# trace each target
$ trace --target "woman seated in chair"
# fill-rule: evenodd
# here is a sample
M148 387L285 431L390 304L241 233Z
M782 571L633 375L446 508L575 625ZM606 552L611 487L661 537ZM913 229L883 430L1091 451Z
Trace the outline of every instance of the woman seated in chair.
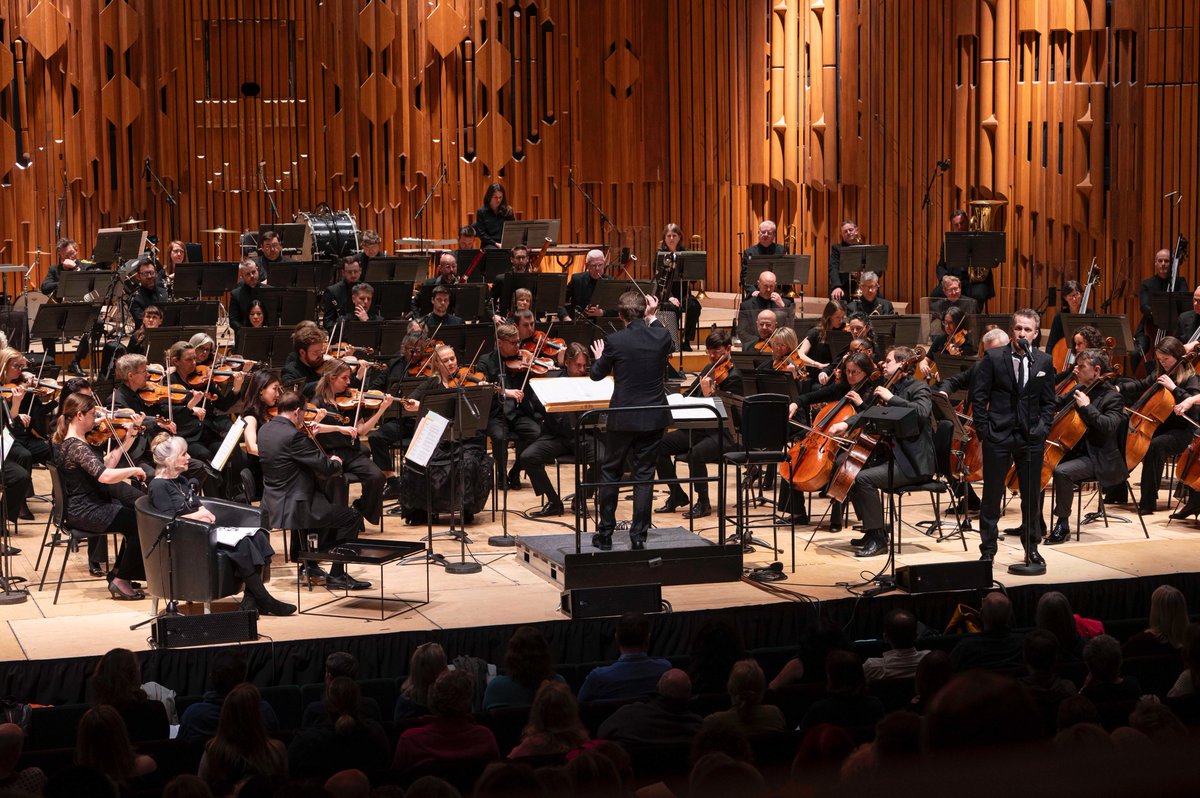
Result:
M150 502L158 512L210 524L216 523L216 516L202 505L196 490L183 474L188 465L187 443L183 438L162 433L152 442L152 452L157 471L149 489ZM274 554L267 531L259 529L252 534L241 538L233 548L226 547L236 574L245 584L245 594L240 607L244 611L257 611L262 615L291 616L296 610L295 606L277 600L268 593L261 576L262 569Z
M260 370L253 373L246 384L240 401L233 411L246 425L243 434L243 440L245 445L246 467L254 477L254 495L246 497L249 502L262 495L263 480L258 445L258 431L273 417L276 404L283 391L278 373L272 370Z
M96 425L96 401L92 396L74 392L64 403L52 441L55 446L54 462L60 474L65 501L64 518L66 526L95 534L121 534L124 540L108 578L108 588L114 600L141 600L145 594L131 585L129 580L144 579L144 566L138 533L137 518L131 503L111 496L103 487L130 479L145 481L146 473L140 467L117 467L127 448L136 436L139 428L131 426L126 438L101 459L84 438Z

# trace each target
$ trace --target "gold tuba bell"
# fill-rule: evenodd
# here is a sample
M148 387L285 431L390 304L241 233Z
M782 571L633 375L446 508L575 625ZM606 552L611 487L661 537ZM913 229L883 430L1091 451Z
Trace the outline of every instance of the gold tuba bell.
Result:
M1001 200L978 200L969 202L969 231L1001 231L1005 229L1005 209L1008 202ZM973 266L968 269L968 275L971 282L985 282L991 270L990 267Z

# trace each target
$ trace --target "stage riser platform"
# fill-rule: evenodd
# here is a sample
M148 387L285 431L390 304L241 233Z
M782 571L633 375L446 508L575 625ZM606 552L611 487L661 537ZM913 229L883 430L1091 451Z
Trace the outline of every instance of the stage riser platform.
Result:
M655 583L667 586L732 582L741 578L743 566L741 547L736 545L719 546L683 528L652 529L649 546L643 551L630 551L628 539L620 540L614 535L614 550L604 553L590 546L590 535L579 553L575 554L575 534L524 536L517 537L517 560L563 590L583 588Z

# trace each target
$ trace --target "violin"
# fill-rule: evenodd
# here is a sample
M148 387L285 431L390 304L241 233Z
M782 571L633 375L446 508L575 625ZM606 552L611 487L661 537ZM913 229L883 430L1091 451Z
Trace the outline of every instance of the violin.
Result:
M327 412L321 416L321 409L311 403L307 403L304 409L304 421L310 423L316 423L319 416L321 419L328 418L344 424L349 422L349 417L340 414ZM266 409L266 414L268 419L275 418L278 414L278 409L275 405Z
M423 349L421 349L419 354L414 353L412 360L417 362L409 366L406 373L409 377L426 376L431 376L434 370L433 363L433 358L437 348L445 345L443 341L436 339L430 339L426 343Z
M99 446L112 439L122 442L128 437L130 430L129 426L137 422L137 415L132 409L124 408L113 411L97 408L97 425L84 436L88 445Z
M556 365L552 359L535 357L531 362L527 363L525 360L518 356L505 360L504 364L510 371L527 371L531 374L536 375L543 375L556 368Z
M482 372L472 371L470 366L461 366L455 373L446 383L446 387L451 388L456 388L471 385L477 385L486 383L486 377Z
M172 404L183 404L191 399L191 391L184 386L175 384L168 386L157 384L149 383L137 393L145 403L152 404L167 400ZM216 395L208 394L208 398L215 399Z
M368 364L370 370L387 370L388 366L387 362L381 361L362 360L352 355L342 359L344 363L354 369L356 369L364 363Z
M346 392L339 394L335 397L334 402L339 409L348 410L355 409L360 403L364 407L375 409L382 405L388 394L379 390L370 390L363 392L358 389L352 388ZM402 401L400 397L390 397L397 401Z
M774 361L771 366L771 370L785 372L789 371L789 366L795 366L796 370L796 379L800 380L804 380L808 378L808 374L807 365L802 358L799 351L799 346L787 355Z
M534 333L533 337L521 345L522 349L533 353L537 355L541 349L541 353L547 353L551 355L556 355L560 352L566 349L567 344L563 338L551 338L545 333L539 331Z
M943 351L954 356L962 356L962 348L965 344L967 339L967 331L964 329L959 329L946 340L943 346Z
M221 365L233 371L252 371L257 369L261 364L257 361L247 359L239 355L224 356L221 360Z
M707 378L712 378L716 386L727 379L733 366L729 355L722 355L719 359L705 368L698 376L695 382L687 392L686 396L696 396L696 391L702 391L702 381Z
M149 382L158 383L162 382L167 373L163 365L156 364L148 364L147 369Z
M360 354L364 356L372 356L376 353L374 349L367 347L355 347L349 343L341 342L337 344L333 344L327 349L326 354L327 358L339 358L343 359L353 354Z
M53 394L53 389L37 386L27 385L23 382L9 383L0 386L0 396L7 398L11 398L17 389L24 389L27 394L32 394L40 396L47 396Z
M230 369L214 369L210 366L202 365L197 365L192 375L184 380L189 386L199 389L211 382L220 384L224 384L234 377L236 372Z
M22 372L22 382L27 388L27 392L46 398L47 397L56 398L62 389L62 385L55 380L47 378L39 378L31 372Z

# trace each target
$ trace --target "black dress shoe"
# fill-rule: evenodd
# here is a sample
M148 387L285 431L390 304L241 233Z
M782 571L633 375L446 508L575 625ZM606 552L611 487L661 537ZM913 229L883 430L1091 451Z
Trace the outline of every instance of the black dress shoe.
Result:
M603 536L598 534L592 536L592 546L602 551L612 551L612 541L611 536Z
M675 512L680 508L689 506L686 498L680 499L669 497L664 504L654 510L657 513L671 513Z
M860 549L855 552L855 556L862 558L877 556L886 553L888 547L880 535L868 534L865 543Z
M991 563L994 561L994 554L989 552L985 553L982 553L980 557L979 556L979 561Z
M354 591L370 589L371 582L356 579L347 574L330 574L326 580L326 587L330 588Z
M1150 502L1142 501L1137 504L1139 514L1144 515L1150 515L1157 511L1157 501Z
M74 376L85 376L83 369L78 361L72 361L67 368L68 373Z
M683 513L683 518L688 519L696 519L706 517L712 514L712 508L710 504L706 502L696 502L687 512Z
M526 514L530 518L541 518L558 516L562 516L565 511L564 504L560 501L555 501L545 505L539 509L530 511Z
M101 577L105 576L105 572L100 564L92 563L88 563L88 569L89 575L95 577Z
M1200 515L1200 502L1196 503L1190 502L1178 511L1170 514L1169 517L1170 520L1184 520L1190 517Z
M1044 542L1048 545L1057 545L1069 540L1071 533L1069 519L1060 518L1056 522L1050 534Z
M0 549L0 556L15 556L21 553L21 549L20 548L5 544Z
M22 502L17 515L18 519L30 521L35 518L27 503Z
M641 551L645 549L645 542L642 540L631 540L631 545L630 547L632 551Z
M387 479L382 496L383 500L392 500L401 498L401 489L399 476Z

